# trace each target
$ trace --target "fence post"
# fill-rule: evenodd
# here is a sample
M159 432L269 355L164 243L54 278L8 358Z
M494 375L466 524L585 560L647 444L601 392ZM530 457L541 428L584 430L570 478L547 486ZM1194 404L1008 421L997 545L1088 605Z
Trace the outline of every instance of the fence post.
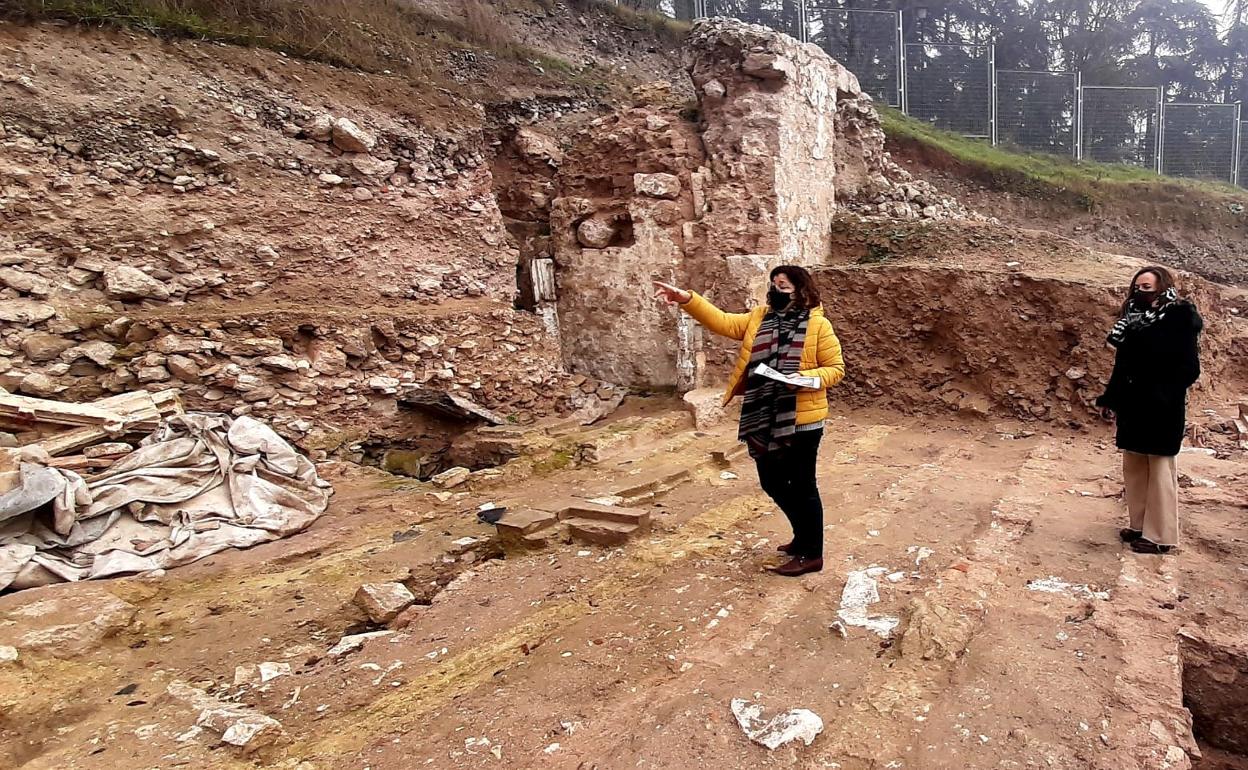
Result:
M1163 174L1164 164L1165 117L1164 88L1157 88L1157 111L1156 148L1155 169L1157 174Z
M809 42L808 15L808 7L807 0L799 0L798 17L799 15L799 33L798 38L801 42L805 43Z
M989 65L990 71L990 142L992 146L997 146L998 142L998 88L997 73L995 61L995 42L989 45L990 51Z
M1082 160L1083 156L1083 95L1082 72L1078 70L1075 74L1075 111L1072 127L1075 133L1073 144L1074 157L1077 162Z
M1235 132L1232 175L1232 185L1240 185L1243 181L1240 174L1243 148L1242 147L1243 139L1242 108L1242 102L1235 104Z
M903 114L908 114L908 109L906 79L906 66L905 43L903 10L896 11L897 19L897 37L898 97L898 106Z

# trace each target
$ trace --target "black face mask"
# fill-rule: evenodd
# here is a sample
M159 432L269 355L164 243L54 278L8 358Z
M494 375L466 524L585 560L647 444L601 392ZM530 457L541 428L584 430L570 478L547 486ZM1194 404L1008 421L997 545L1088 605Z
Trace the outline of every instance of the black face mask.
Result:
M773 286L768 292L767 297L768 303L773 310L782 311L788 308L792 302L792 295L781 291Z
M1136 303L1143 306L1151 306L1159 295L1159 292L1155 291L1143 291L1136 288L1133 292L1133 297Z

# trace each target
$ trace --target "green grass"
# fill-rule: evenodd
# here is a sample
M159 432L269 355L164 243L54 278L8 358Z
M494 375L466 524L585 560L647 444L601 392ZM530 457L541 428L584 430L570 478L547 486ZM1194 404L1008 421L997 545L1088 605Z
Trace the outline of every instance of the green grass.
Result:
M568 448L562 448L552 452L544 458L534 461L532 467L535 474L543 476L567 469L573 465L574 461L572 450Z
M934 128L930 124L908 117L893 109L883 107L879 109L883 127L890 141L902 146L908 145L940 160L951 161L964 167L992 187L1035 197L1062 198L1081 208L1091 208L1106 198L1138 193L1143 189L1171 188L1224 197L1228 195L1241 199L1248 199L1248 192L1225 183L1164 177L1151 171L1128 165L1080 162L1049 155L1012 151Z
M524 63L538 61L553 81L586 80L575 65L516 42L499 14L502 9L481 0L463 0L463 19L447 19L421 10L420 3L412 0L265 0L5 0L0 5L0 18L22 21L63 20L83 25L131 28L166 37L200 39L274 50L295 57L376 73L388 71L424 82L439 82L442 78L442 52L449 48L470 48L501 59Z
M635 28L647 29L658 38L672 44L680 44L691 27L688 23L675 20L656 12L637 10L602 0L595 0L589 4L615 16L621 22Z

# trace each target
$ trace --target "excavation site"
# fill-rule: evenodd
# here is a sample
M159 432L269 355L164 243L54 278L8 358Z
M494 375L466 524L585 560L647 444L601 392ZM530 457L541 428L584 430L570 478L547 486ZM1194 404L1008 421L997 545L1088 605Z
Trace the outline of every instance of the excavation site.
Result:
M893 107L860 61L832 55L812 20L802 33L734 11L584 0L298 2L294 0L15 0L0 7L0 768L34 770L210 768L278 770L832 768L847 770L1248 770L1248 188L1097 160L1090 140L1058 161L915 117L929 78Z

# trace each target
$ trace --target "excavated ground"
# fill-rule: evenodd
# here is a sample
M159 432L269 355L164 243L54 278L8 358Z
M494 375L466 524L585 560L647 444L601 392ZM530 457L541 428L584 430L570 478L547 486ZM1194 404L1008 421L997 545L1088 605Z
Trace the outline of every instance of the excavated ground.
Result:
M946 222L913 224L846 221L836 227L832 264L816 270L828 306L827 311L845 347L848 365L844 389L857 402L923 414L949 410L978 415L999 414L1061 423L1077 429L1099 421L1095 403L1111 373L1113 358L1104 341L1133 273L1146 263L1137 258L1093 250L1056 234L983 223ZM1241 396L1248 377L1248 320L1242 315L1248 293L1185 274L1179 277L1184 293L1197 305L1206 323L1201 343L1204 376L1191 394L1194 407L1216 406Z
M1148 184L1091 186L1092 192L1081 195L1074 191L1057 189L1043 190L1044 185L1024 180L994 179L992 174L961 164L934 148L905 141L890 141L889 149L895 160L917 177L925 179L977 211L997 218L1003 223L1016 228L1039 228L1077 241L1091 248L1129 254L1150 262L1171 265L1222 283L1248 286L1248 216L1242 193L1201 191L1163 180Z
M765 572L788 529L756 485L748 461L717 465L711 455L734 447L733 423L698 432L672 402L634 399L599 427L529 436L523 456L450 497L425 484L337 462L321 466L338 490L328 513L304 534L161 574L42 589L0 597L0 644L32 623L22 609L61 596L88 610L113 596L135 607L134 620L82 655L58 660L27 651L0 667L0 767L67 770L104 767L463 768L479 766L573 768L793 767L798 768L1183 768L1203 748L1200 770L1246 767L1242 712L1243 630L1248 611L1248 519L1242 455L1222 432L1247 379L1243 294L1192 283L1208 322L1206 381L1195 395L1196 437L1215 450L1182 455L1184 548L1174 557L1136 557L1116 542L1123 515L1115 452L1107 430L1086 408L1110 365L1101 337L1117 294L1138 261L1090 251L1062 236L996 226L890 225L840 233L823 277L831 315L845 343L851 376L837 395L819 467L826 507L826 571L792 581ZM248 180L238 195L118 193L120 200L73 186L55 206L18 185L17 234L59 252L86 238L98 249L141 248L171 220L212 220L213 228L162 235L207 263L233 262L232 292L183 305L130 308L137 321L338 327L444 321L496 313L512 278L504 263L479 263L483 247L463 235L466 206L495 194L484 174L402 198L376 184L380 201L331 196L307 178L298 188L263 160L330 164L318 149L199 99L187 134L219 148L236 129L244 144L224 156ZM102 50L85 37L68 48L52 30L3 31L16 67L34 56L42 97L65 95L66 116L99 80L68 90L58 75L97 59L135 58L123 72L152 110L176 81L196 87L264 81L327 109L363 114L371 125L410 111L388 77L353 77L256 53L186 44L157 45L110 33ZM654 533L618 549L559 544L543 551L507 552L474 513L486 501L519 505L568 496L592 498L654 482ZM181 680L280 720L284 738L248 757L194 726L199 711L165 693ZM428 605L410 626L339 659L325 655L341 636L374 628L351 600L361 583L401 579ZM735 697L818 712L826 728L811 746L765 750L744 738L727 705ZM488 295L419 305L382 292L384 284L451 261L489 281ZM888 639L859 628L832 630L849 571L887 567L872 614L900 619ZM234 685L235 667L268 661L289 662L294 672L258 687ZM1107 229L1096 239L1054 225L1060 232L1150 258ZM1030 590L1030 582L1053 577L1095 592ZM28 96L7 83L9 111L27 117ZM501 234L503 220L490 209L477 235ZM1035 214L980 207L1013 223ZM271 265L254 256L262 244L278 252ZM239 106L252 102L248 89L226 92ZM595 49L624 45L589 32ZM1215 236L1232 238L1238 222L1220 223ZM216 76L207 86L197 73L206 60ZM359 79L369 93L345 99ZM429 126L451 117L433 109Z
M1008 423L914 420L894 413L835 409L818 467L826 508L826 571L792 581L763 571L788 533L782 518L756 488L748 460L735 462L727 479L709 457L733 445L732 425L698 433L660 402L595 429L563 437L549 452L508 465L503 477L440 505L419 483L403 487L340 465L333 473L339 491L328 514L302 535L246 551L226 553L168 574L38 590L0 598L0 616L53 595L107 592L139 607L135 624L83 657L59 662L30 657L0 669L4 766L28 768L269 766L310 768L513 767L596 768L721 766L884 768L1157 767L1186 722L1177 633L1233 636L1248 616L1248 530L1241 456L1184 455L1180 467L1198 485L1184 491L1184 549L1170 558L1134 556L1119 545L1116 455L1104 435L1074 435ZM557 494L596 497L681 471L691 475L651 503L655 532L616 550L569 545L504 556L473 512L480 503L536 501ZM287 739L256 757L238 759L209 733L189 733L197 712L163 693L172 680L185 680L256 707L282 722ZM433 602L411 627L340 659L323 657L342 634L366 628L350 599L361 582L405 578ZM810 748L762 749L744 738L727 706L735 697L818 712L827 728ZM851 626L846 639L831 629L848 571L874 565L899 573L894 583L880 578L881 602L870 611L902 619L888 640ZM295 672L255 689L232 686L235 666L264 661L290 661ZM1108 599L1028 590L1028 582L1052 576L1108 594ZM577 444L604 447L597 465L558 462Z

